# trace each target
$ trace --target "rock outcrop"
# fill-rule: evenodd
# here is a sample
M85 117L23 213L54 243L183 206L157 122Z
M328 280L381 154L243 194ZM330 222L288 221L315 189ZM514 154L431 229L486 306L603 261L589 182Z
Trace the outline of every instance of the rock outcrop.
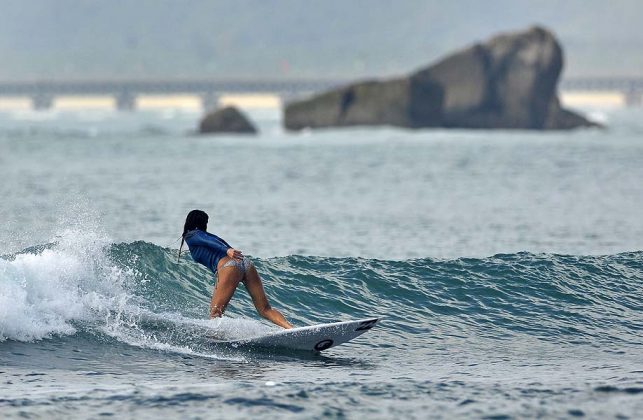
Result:
M385 81L367 81L358 83L325 93L305 101L295 102L287 105L284 120L287 129L295 130L309 127L316 128L338 126L373 125L389 125L414 128L438 126L441 121L442 88L436 84L429 82L417 85L411 77Z
M457 52L430 66L405 77L391 80L359 82L301 101L289 104L285 110L284 123L287 130L358 125L390 125L411 128L431 127L509 129L566 129L597 125L576 114L561 107L555 91L563 65L562 49L552 33L541 27L534 27L525 31L499 35L482 44L477 44Z
M201 120L199 127L199 132L203 134L220 133L256 134L257 130L247 118L235 107L230 106L228 107L222 108L209 113Z

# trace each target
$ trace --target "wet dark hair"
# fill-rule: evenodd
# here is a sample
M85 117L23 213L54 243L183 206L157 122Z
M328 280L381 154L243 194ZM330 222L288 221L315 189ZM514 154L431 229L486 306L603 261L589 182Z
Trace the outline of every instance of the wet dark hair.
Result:
M208 230L207 229L207 224L210 217L204 211L195 209L189 212L186 218L182 235L181 242L178 255L177 262L179 261L186 234L190 231L197 229L204 231Z
M190 230L198 229L203 231L207 231L207 224L210 217L204 211L200 210L193 210L188 213L185 221L184 228L182 236L183 238Z

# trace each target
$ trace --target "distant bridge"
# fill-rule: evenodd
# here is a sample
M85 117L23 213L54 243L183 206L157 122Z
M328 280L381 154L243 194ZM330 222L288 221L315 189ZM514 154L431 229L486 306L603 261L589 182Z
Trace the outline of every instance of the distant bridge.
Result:
M204 108L209 108L215 105L222 94L271 94L279 96L285 100L323 91L348 83L349 80L331 79L202 79L175 79L171 80L148 80L36 81L0 82L0 97L29 97L35 109L45 109L52 106L55 98L59 96L95 96L102 95L114 97L118 109L134 109L136 105L136 98L141 95L167 95L188 94L200 97ZM640 104L643 93L643 78L572 78L561 81L560 89L564 91L585 91L589 92L614 91L622 93L628 104Z
M562 80L560 86L562 90L603 91L620 91L624 92L631 91L643 92L643 78L572 78Z
M185 80L175 79L171 80L121 80L75 81L36 81L0 82L0 97L30 97L35 109L46 109L52 106L56 96L97 96L102 95L114 97L117 108L126 110L135 108L137 95L169 95L186 94L200 97L204 108L209 108L216 104L221 95L232 94L270 94L278 96L285 100L329 89L337 86L344 82L338 80L312 79L271 80L253 79L224 79L200 80L190 79Z
M643 97L643 78L636 78L632 77L628 78L577 78L565 79L560 83L559 90L570 92L576 91L591 92L619 92L624 96L625 104L629 106L641 105Z

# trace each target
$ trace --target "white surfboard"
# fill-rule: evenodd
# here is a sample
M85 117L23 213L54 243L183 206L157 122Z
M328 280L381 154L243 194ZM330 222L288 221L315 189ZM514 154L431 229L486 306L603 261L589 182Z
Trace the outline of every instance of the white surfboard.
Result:
M279 348L291 350L306 350L315 352L319 352L349 341L359 336L373 327L379 321L378 317L351 321L329 323L283 330L273 333L261 336L245 339L225 342L217 341L213 343L223 343L235 346L251 346L273 348Z

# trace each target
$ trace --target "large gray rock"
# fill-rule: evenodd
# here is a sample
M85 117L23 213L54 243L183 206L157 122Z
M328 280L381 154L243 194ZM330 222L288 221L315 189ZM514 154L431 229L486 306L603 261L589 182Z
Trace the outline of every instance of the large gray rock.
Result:
M325 93L308 100L289 104L286 108L284 121L287 128L292 130L338 126L371 125L389 125L414 128L436 126L440 123L442 92L440 86L430 82L415 86L415 81L409 78L384 81L367 81L358 83Z
M542 27L534 27L525 31L499 35L482 44L477 44L450 55L435 64L402 78L386 81L357 83L286 106L284 121L286 128L295 130L309 127L313 128L355 125L390 125L413 128L438 126L460 128L568 129L595 124L570 111L562 109L556 94L556 88L563 64L562 49L553 35Z
M237 108L231 106L222 108L209 113L200 121L199 132L203 134L212 133L229 133L252 134L257 133L257 129L252 124Z

